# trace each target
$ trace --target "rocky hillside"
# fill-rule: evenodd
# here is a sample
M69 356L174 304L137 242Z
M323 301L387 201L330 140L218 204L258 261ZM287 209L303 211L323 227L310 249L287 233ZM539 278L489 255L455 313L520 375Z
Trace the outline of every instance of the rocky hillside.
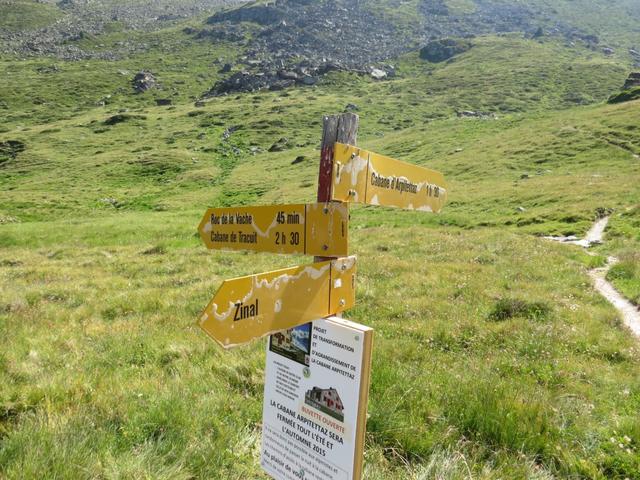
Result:
M393 76L395 71L389 60L432 41L450 37L473 37L480 34L518 32L528 37L541 39L550 36L563 38L569 45L581 44L607 55L614 55L617 51L606 44L591 30L570 22L569 17L545 2L507 2L492 0L478 0L466 2L468 8L459 8L460 3L441 0L421 0L417 2L333 0L316 1L306 0L278 0L274 2L253 2L218 12L207 20L207 26L199 30L188 30L199 38L209 38L213 41L228 41L246 45L245 55L236 69L229 65L224 68L230 75L212 87L208 95L220 95L235 91L253 91L266 88L278 90L296 84L314 85L323 74L333 70L349 70L371 75L377 79ZM638 55L635 49L628 49L631 56Z
M320 76L335 70L347 70L370 74L379 79L395 74L393 66L384 64L384 60L395 57L418 46L417 33L376 15L355 1L335 1L327 2L303 0L281 1L269 4L255 3L217 13L207 20L207 27L195 33L199 38L236 41L249 37L248 46L239 71L214 86L209 94L217 95L235 91L251 91L263 88L281 89L296 84L314 85Z
M613 0L605 5L597 0L580 0L557 2L546 0L519 1L515 0L294 0L133 0L0 0L3 16L0 20L0 51L20 56L51 55L66 59L111 58L144 49L124 38L118 48L91 52L81 46L82 40L121 31L158 29L184 19L209 16L205 26L189 30L201 38L208 37L215 41L230 41L248 45L247 57L255 62L283 60L286 65L293 58L308 60L312 65L335 63L350 68L359 68L394 57L434 39L449 37L466 37L488 33L521 32L528 36L561 36L569 42L583 42L595 49L627 55L639 63L636 26L640 20L640 4L634 0ZM214 13L220 8L227 8L222 12Z
M131 1L109 0L0 0L5 17L0 20L0 51L17 57L54 56L65 60L98 59L111 60L129 58L147 51L152 47L131 32L159 31L170 26L181 35L173 44L163 46L165 50L180 50L187 44L198 43L226 49L233 57L218 60L212 56L211 64L222 76L201 90L204 97L267 89L280 90L296 85L316 85L325 74L334 71L351 71L380 80L396 76L395 63L402 54L424 47L423 58L428 61L443 61L464 50L451 49L445 45L471 44L470 38L480 35L512 32L541 41L550 38L559 39L568 46L587 47L600 54L620 57L632 64L640 65L640 49L632 42L638 39L633 34L640 17L640 7L635 0L612 0L607 29L597 27L603 7L593 0L552 3L547 0L536 0L526 3L513 0L253 0L139 0Z
M140 0L128 1L106 0L46 0L32 1L0 0L0 10L4 19L0 17L0 53L11 54L21 57L40 55L51 55L68 60L76 60L92 58L114 59L145 48L124 39L116 50L94 52L83 49L77 44L83 39L117 31L158 29L180 20L192 17L222 6L241 3L241 0Z

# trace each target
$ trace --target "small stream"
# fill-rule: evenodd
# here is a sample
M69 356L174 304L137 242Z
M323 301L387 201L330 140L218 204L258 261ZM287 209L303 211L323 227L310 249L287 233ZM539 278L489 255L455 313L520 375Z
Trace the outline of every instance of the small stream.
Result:
M608 256L607 263L604 267L590 270L588 275L593 279L595 289L613 305L621 315L625 324L636 336L640 338L640 312L637 307L624 297L615 289L611 283L606 280L606 276L610 268L618 262L617 258ZM576 237L544 237L550 240L577 245L586 248L603 243L604 232L608 224L609 218L608 216L597 221L587 233L584 239L580 239Z

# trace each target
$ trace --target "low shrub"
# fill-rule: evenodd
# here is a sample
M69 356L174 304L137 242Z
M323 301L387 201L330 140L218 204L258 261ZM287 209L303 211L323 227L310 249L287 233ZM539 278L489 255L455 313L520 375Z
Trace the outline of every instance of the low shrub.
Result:
M549 316L551 312L551 307L543 302L529 302L524 300L511 298L503 298L498 301L489 315L489 319L495 321L504 321L516 317L520 317L532 320L541 320Z
M610 104L614 104L626 102L640 99L640 87L636 87L628 90L624 90L621 92L610 97L609 96L608 103Z
M459 39L448 39L441 39L430 42L420 50L420 58L434 63L438 63L449 59L456 55L463 53L472 48L473 44L469 40Z

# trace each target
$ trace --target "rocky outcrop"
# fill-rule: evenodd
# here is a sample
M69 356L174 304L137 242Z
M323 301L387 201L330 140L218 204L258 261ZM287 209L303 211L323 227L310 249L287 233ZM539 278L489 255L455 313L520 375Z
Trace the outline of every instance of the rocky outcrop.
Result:
M268 4L253 3L242 7L217 13L207 20L208 27L195 35L200 38L227 38L232 35L251 38L245 55L237 66L239 70L214 85L205 95L214 96L237 92L255 91L263 89L279 90L293 86L308 86L317 84L326 73L333 71L352 71L381 81L396 74L394 67L380 63L385 59L396 56L416 47L412 40L416 33L401 31L391 22L372 13L359 2L348 0L319 1L315 0L279 0Z
M420 58L421 58L430 62L437 63L447 60L457 55L465 52L472 48L472 44L469 40L461 39L453 39L447 38L430 42L420 50Z
M626 90L637 87L640 87L640 72L632 72L627 79L623 87L623 90Z
M636 100L640 100L640 87L636 87L628 90L625 90L617 94L612 96L608 99L608 103L613 104L622 103Z
M132 85L136 93L144 93L145 91L160 87L155 77L151 72L143 70L136 74L132 80Z
M268 151L271 152L278 152L283 151L291 147L288 139L286 137L282 137L270 147Z
M314 86L328 73L334 71L350 71L362 75L367 75L376 80L383 80L395 76L395 67L388 65L383 65L379 68L371 67L364 69L359 69L336 63L325 63L316 65L304 59L299 63L278 68L285 63L274 65L268 61L249 64L249 68L233 74L229 77L219 81L208 91L204 93L203 97L212 97L224 95L236 92L254 92L262 90L278 91L295 86Z
M559 13L551 7L536 6L514 0L473 0L473 9L454 8L445 0L420 0L416 2L415 21L397 25L386 12L397 4L414 2L349 0L272 0L266 1L226 0L155 0L132 2L114 2L102 0L58 0L59 15L47 26L33 30L13 31L0 29L0 52L22 56L51 55L68 60L95 58L113 60L145 51L151 46L126 35L112 47L90 51L83 49L78 41L96 37L117 25L127 30L152 30L165 27L168 23L214 11L219 7L228 7L209 17L205 28L186 26L182 33L200 38L210 37L212 41L237 43L242 48L247 47L247 55L252 60L267 59L284 60L287 65L294 59L305 59L317 65L327 62L344 64L348 69L371 70L377 63L415 49L433 39L519 31L533 36L543 22L545 36L561 35L576 41L581 41L595 49L599 38L558 20ZM39 3L55 4L55 0L39 0Z
M218 12L207 20L207 24L214 24L228 21L236 23L239 22L249 22L256 23L260 25L271 25L283 21L286 15L285 11L274 5L269 5L251 4L236 9Z
M1 165L9 160L15 159L18 155L26 149L26 145L22 141L16 140L8 140L6 141L0 142L0 165Z
M67 60L98 59L113 60L148 49L148 45L126 37L116 43L113 48L92 51L81 48L76 42L85 38L93 38L112 28L115 22L127 30L152 30L164 27L179 20L210 12L214 8L243 3L245 0L158 0L134 2L117 2L98 0L39 0L31 3L54 4L59 10L59 14L49 25L39 28L18 31L0 28L0 52L25 57L41 55L50 55ZM0 5L0 16L5 13Z
M261 72L242 71L235 73L228 78L217 82L209 91L205 93L205 97L210 96L218 96L234 92L252 92L267 89L274 91L281 90L296 85L313 85L317 83L319 75L322 75L329 71L329 67L313 68L299 66L291 70L285 70Z
M429 39L442 43L428 45L427 49L436 48L435 52L425 52L426 56L442 61L469 48L470 44L465 38L477 34L522 31L534 36L540 29L540 17L548 18L553 12L519 3L475 0L475 9L466 13L450 9L444 0L421 0L418 4L418 19L413 28L403 24L402 29L387 17L371 10L370 3L351 0L277 0L270 2L253 2L238 8L226 10L215 14L208 19L206 28L196 34L201 38L245 38L248 43L244 63L249 76L265 76L283 69L290 69L293 63L303 59L316 69L326 62L339 65L341 69L364 72L378 79L391 76L379 63L424 45ZM568 26L556 23L543 33L550 35L562 33L568 36L580 35L579 31ZM260 79L254 79L254 83L265 83Z
M491 119L497 119L497 115L491 112L486 112L466 110L458 111L457 110L456 114L458 118L467 118L484 119L482 120Z
M624 84L621 92L613 95L608 99L608 103L613 104L626 102L640 99L640 72L632 72L627 79Z
M147 117L140 115L134 115L121 113L111 116L104 120L104 125L111 126L121 123L133 120L145 120Z

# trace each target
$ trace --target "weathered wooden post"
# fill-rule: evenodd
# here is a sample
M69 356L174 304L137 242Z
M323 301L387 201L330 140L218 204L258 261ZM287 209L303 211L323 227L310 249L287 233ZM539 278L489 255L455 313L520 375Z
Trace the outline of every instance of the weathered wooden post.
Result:
M349 113L339 115L325 116L323 120L323 130L318 185L317 199L318 203L331 201L332 172L333 168L334 148L336 142L355 146L357 141L357 135L359 124L359 119L358 115Z

